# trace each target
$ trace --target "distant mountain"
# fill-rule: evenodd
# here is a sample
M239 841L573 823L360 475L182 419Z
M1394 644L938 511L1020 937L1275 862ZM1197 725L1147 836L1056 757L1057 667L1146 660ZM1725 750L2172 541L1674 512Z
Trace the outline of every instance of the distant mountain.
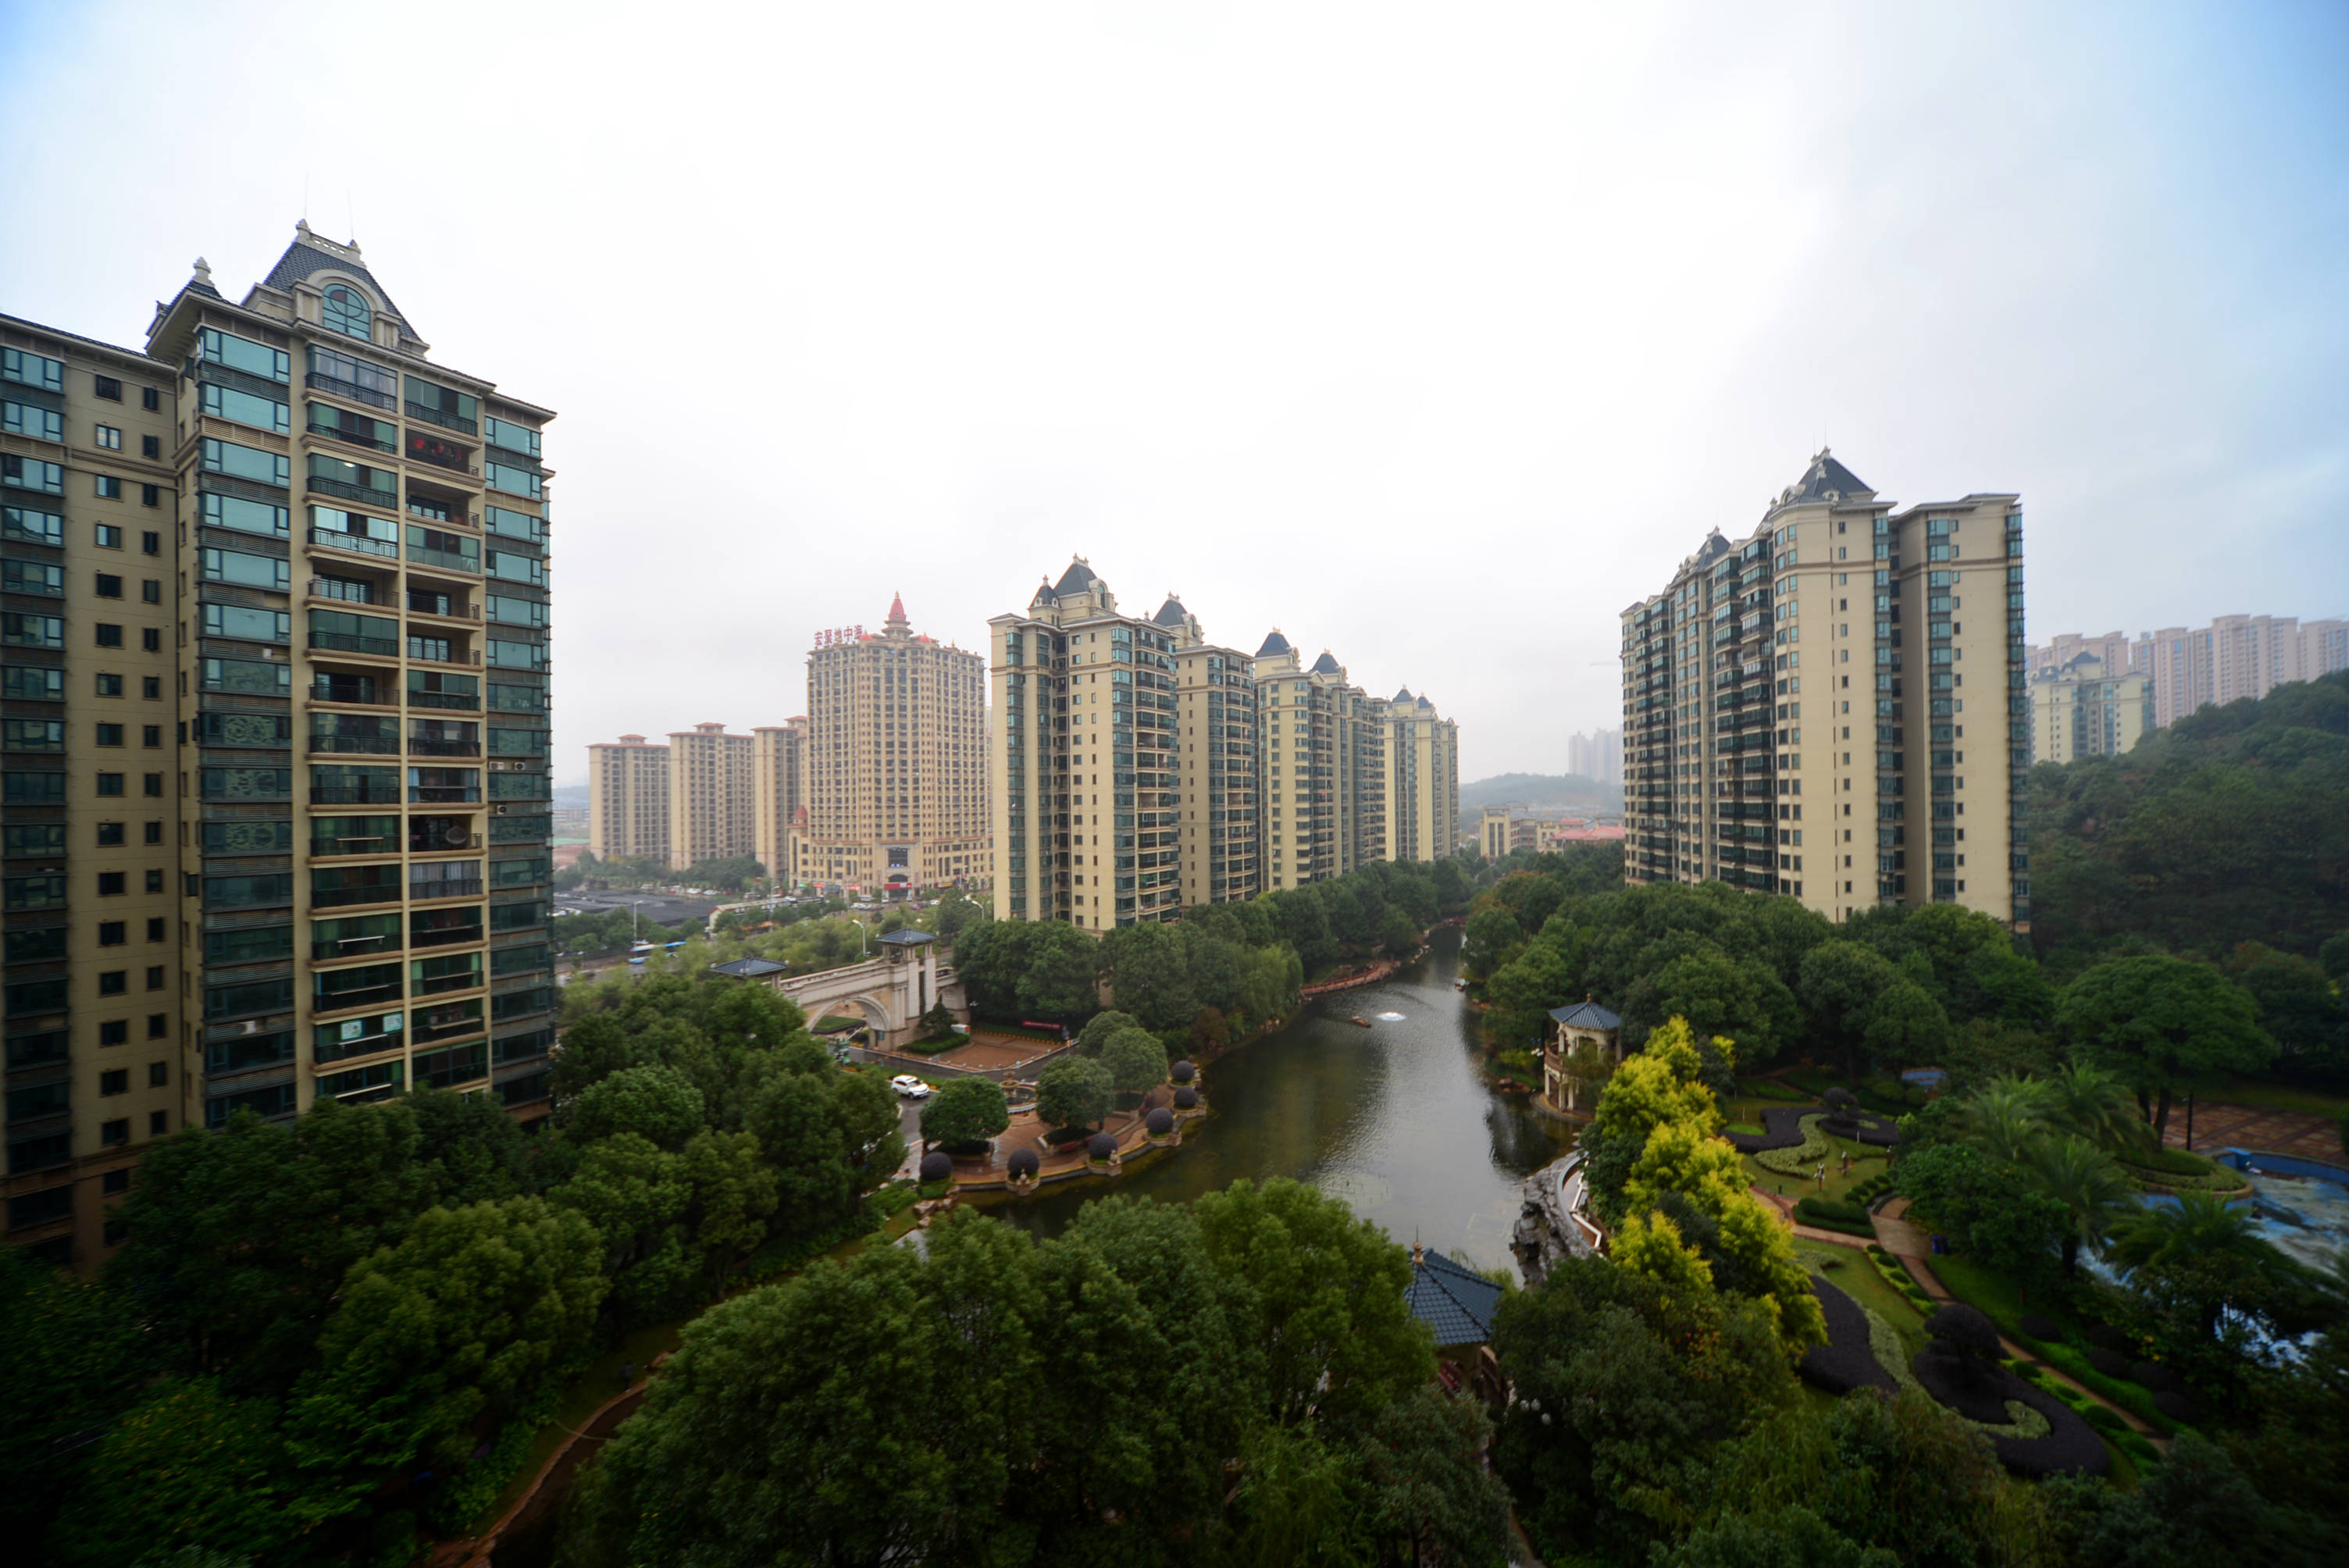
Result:
M1463 816L1471 816L1485 806L1507 804L1537 808L1578 806L1619 810L1623 802L1620 784L1605 784L1583 775L1541 775L1509 773L1462 785L1458 795Z
M552 803L556 806L585 810L590 804L590 786L585 784L554 786L552 790Z

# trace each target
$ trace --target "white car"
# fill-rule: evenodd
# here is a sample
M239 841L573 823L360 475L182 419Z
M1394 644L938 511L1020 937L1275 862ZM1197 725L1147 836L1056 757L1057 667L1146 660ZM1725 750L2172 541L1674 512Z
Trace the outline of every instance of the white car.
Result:
M930 1085L914 1075L903 1074L891 1078L891 1086L900 1096L917 1099L928 1097L934 1092Z

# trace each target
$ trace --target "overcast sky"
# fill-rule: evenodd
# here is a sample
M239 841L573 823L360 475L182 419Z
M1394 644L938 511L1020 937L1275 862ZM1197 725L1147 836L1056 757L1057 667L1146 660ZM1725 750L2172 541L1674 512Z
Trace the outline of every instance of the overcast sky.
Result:
M554 408L557 779L583 779L589 741L718 719L743 728L804 710L804 652L816 628L879 622L900 589L917 629L971 646L1079 551L1137 614L1177 590L1216 638L1251 652L1272 626L1374 691L1423 690L1462 725L1463 778L1564 768L1568 733L1618 721L1617 620L1714 526L1742 534L1824 439L1866 482L1905 503L2019 490L2029 517L2031 635L2349 608L2349 5L936 5L0 4L0 310L130 344L201 253L232 299L266 272L299 219L351 237L438 359Z

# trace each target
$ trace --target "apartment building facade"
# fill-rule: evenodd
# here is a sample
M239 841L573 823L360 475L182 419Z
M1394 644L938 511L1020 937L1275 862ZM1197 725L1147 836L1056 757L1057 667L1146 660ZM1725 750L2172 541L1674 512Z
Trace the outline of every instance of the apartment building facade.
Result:
M2109 667L2095 652L2081 652L2061 666L2033 672L2030 682L2032 761L2069 762L2082 758L2124 755L2155 727L2152 682L2144 673Z
M988 748L998 911L1006 919L1060 919L1091 931L1175 916L1185 904L1236 901L1339 875L1373 859L1430 860L1449 852L1458 798L1456 729L1423 697L1370 698L1327 651L1309 665L1277 630L1250 655L1207 641L1195 617L1173 595L1148 619L1122 614L1107 584L1081 556L1055 581L1047 576L1023 613L991 619L988 676L995 724Z
M2151 680L2156 727L2165 727L2204 706L2263 697L2279 684L2313 679L2349 666L2349 620L2334 618L2302 623L2294 617L2238 614L2217 617L2204 628L2170 627L2142 634L2130 647L2125 667L2146 674ZM2124 667L2108 657L2107 669Z
M809 718L796 715L781 726L753 727L754 854L779 886L796 882L792 833L802 811Z
M1620 729L1599 728L1587 734L1578 733L1570 737L1568 742L1568 772L1602 783L1620 783L1622 775L1623 733Z
M729 734L721 722L704 722L669 735L669 864L679 871L700 861L752 855L756 847L753 817L755 742L751 736Z
M1627 882L1717 880L1795 898L1837 920L1876 903L1954 902L2022 925L2028 922L2028 865L2023 797L2031 744L2023 637L2024 580L2020 498L1986 492L1897 511L1823 449L1743 542L1711 533L1659 593L1622 612Z
M913 632L900 596L895 596L879 634L855 630L821 634L808 659L808 709L803 777L804 828L794 834L792 861L798 880L905 895L916 887L975 883L989 874L989 817L986 735L987 669L984 656Z
M437 362L353 246L328 242L303 226L268 276L231 304L203 265L155 315L142 354L6 318L7 627L10 1238L87 1264L109 1244L107 1201L127 1190L141 1146L184 1125L221 1126L237 1110L289 1118L321 1098L376 1099L419 1084L486 1091L522 1116L543 1112L554 988L545 927L549 881L547 481L539 443L552 413Z
M590 851L601 861L639 857L663 868L670 864L670 747L648 744L643 735L623 735L616 743L599 743L589 746L590 809L589 815Z

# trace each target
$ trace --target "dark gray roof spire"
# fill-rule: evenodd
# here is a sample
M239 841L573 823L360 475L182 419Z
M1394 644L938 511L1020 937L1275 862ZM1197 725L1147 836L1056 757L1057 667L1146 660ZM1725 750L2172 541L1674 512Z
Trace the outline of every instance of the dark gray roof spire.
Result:
M1170 593L1153 619L1154 624L1164 626L1182 626L1185 623L1187 613L1176 596Z
M1342 671L1331 653L1325 649L1311 667L1312 673L1326 675L1341 675Z
M1071 562L1053 590L1056 594L1066 594L1082 592L1099 581L1082 556L1072 555Z
M1254 656L1263 658L1290 652L1290 645L1277 627L1268 636Z

